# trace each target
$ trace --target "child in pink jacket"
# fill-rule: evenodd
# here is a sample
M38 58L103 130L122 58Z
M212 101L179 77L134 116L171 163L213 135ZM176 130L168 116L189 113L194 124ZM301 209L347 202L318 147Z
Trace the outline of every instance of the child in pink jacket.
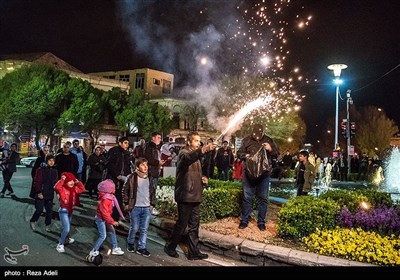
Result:
M111 240L112 244L112 250L111 254L116 255L123 255L124 253L118 245L117 238L114 226L118 226L119 225L118 221L115 221L112 217L113 208L116 207L122 219L125 219L123 214L118 203L118 201L114 194L115 192L115 186L114 182L110 179L106 179L98 184L98 194L99 200L95 220L98 230L99 236L92 250L90 252L88 256L95 257L99 255L99 249L102 244L106 238L107 232L110 233Z

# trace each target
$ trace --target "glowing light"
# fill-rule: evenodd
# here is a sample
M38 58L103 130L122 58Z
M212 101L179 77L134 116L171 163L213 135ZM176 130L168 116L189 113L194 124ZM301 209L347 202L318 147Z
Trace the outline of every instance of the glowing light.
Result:
M370 209L371 205L367 202L364 201L360 203L360 208L365 209L363 210L367 210Z
M200 61L200 63L204 65L207 64L207 58L202 58Z
M238 129L238 126L243 119L250 113L255 110L261 107L266 106L270 101L271 103L272 97L270 96L266 96L268 97L262 97L252 101L248 103L240 110L230 117L230 120L227 126L223 131L222 134L216 139L218 140L224 135L230 133L230 134L234 132L234 129Z
M268 57L265 56L260 59L260 60L263 65L268 65L270 61Z

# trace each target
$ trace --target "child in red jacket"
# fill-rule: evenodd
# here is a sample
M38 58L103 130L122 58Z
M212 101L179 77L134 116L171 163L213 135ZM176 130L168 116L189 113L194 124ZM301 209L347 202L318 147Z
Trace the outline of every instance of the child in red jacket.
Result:
M112 250L111 254L116 255L123 255L124 253L118 245L116 234L114 226L118 226L119 222L114 220L111 215L113 211L113 207L116 207L122 219L125 219L123 214L118 203L118 201L114 194L115 192L115 185L113 181L109 179L106 179L98 184L98 193L99 199L95 221L99 232L99 236L93 248L88 255L91 257L95 257L99 255L99 249L102 244L106 238L108 231L110 234L112 245Z
M70 228L73 210L77 203L79 194L85 191L85 187L79 180L75 178L74 174L67 172L63 172L61 175L61 179L55 184L54 188L57 194L60 203L59 216L63 228L62 230L58 245L57 244L56 250L60 253L65 252L64 243L70 230ZM74 242L74 238L68 238L69 244Z
M234 181L241 182L243 178L243 162L238 158L236 158L233 164L233 167L232 178Z

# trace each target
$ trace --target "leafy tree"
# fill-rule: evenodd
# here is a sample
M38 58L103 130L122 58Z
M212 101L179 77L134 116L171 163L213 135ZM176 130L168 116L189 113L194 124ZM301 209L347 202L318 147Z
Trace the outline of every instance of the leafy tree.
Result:
M38 142L40 135L51 134L53 130L57 127L57 121L61 113L70 101L71 97L68 91L68 84L71 79L68 74L53 67L42 64L34 63L30 65L23 66L15 71L7 74L0 80L0 98L2 101L0 104L0 117L4 124L15 127L31 127L35 129L36 133L35 145L39 148Z
M399 132L399 129L393 120L389 119L383 111L374 106L368 106L362 108L353 118L356 123L356 134L354 138L358 150L365 152L370 156L382 156L390 146L390 140L395 134Z
M172 127L171 111L166 107L146 100L142 91L137 89L133 89L127 98L125 106L120 108L121 110L116 112L115 121L120 130L126 132L136 132L145 137L149 137L153 131L157 131L164 134L168 134ZM135 128L138 131L134 131Z
M73 97L67 109L63 112L58 120L58 127L68 131L74 127L78 127L83 131L87 132L91 138L93 148L96 137L94 131L101 129L105 122L104 118L105 108L103 96L107 94L103 91L95 88L88 82L77 78L72 78L67 85L66 91Z

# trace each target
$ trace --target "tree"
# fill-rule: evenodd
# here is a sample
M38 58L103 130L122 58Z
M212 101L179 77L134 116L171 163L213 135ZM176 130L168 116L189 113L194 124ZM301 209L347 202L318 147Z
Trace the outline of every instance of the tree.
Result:
M383 111L373 106L368 106L362 108L353 118L356 124L356 134L354 138L356 144L357 150L367 153L370 157L377 156L382 156L390 147L390 140L395 134L399 132L399 129L393 120L389 119Z
M38 142L40 135L51 134L53 130L57 127L57 121L63 110L70 101L71 97L68 90L68 84L71 79L68 74L47 65L34 63L27 66L23 66L15 71L7 74L0 80L0 98L2 101L0 105L0 117L4 124L15 127L27 126L35 129L36 133L36 139L35 137L36 146L39 150L39 144Z
M153 131L157 131L164 134L168 134L172 127L172 119L170 110L166 107L149 101L145 98L143 91L137 89L133 89L127 98L125 106L115 113L115 122L120 130L126 132L136 132L145 137L149 137Z
M103 96L107 94L103 91L95 88L88 82L77 78L72 78L67 85L66 91L72 98L70 104L62 114L58 120L58 127L67 131L74 127L78 127L83 131L88 133L91 138L92 146L93 148L95 145L95 131L100 129L104 124L105 107Z

